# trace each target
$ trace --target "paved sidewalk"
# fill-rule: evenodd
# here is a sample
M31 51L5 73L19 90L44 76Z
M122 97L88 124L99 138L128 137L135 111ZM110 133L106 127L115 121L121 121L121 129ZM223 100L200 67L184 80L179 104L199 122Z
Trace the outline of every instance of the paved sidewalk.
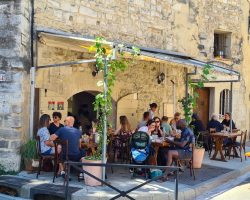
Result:
M225 162L210 160L206 153L204 160L202 169L195 170L196 176L195 182L189 175L189 169L185 169L185 173L180 174L179 187L179 199L192 200L201 195L215 188L244 174L250 170L250 157L248 160L241 162L239 158L232 159L227 162ZM21 178L21 185L19 189L19 196L23 198L33 198L30 196L37 194L42 191L50 191L50 195L54 195L59 197L63 197L64 188L62 178L57 178L53 187L52 182L52 173L42 173L37 181L36 174L27 174L26 172L22 172L14 178ZM106 186L93 187L87 186L82 182L78 182L75 177L72 176L72 180L70 183L72 196L71 197L72 200L82 200L86 199L90 200L103 199L109 199L118 194ZM141 199L145 200L150 199L150 200L161 199L174 199L174 182L171 180L164 183L153 182L131 193L132 197L139 200ZM115 170L114 174L108 173L108 182L116 186L123 191L145 181L141 179L130 179L130 173L126 170ZM3 185L3 177L0 177L0 185ZM12 181L14 185L19 188L18 183L14 183L16 181ZM123 200L127 198L119 198ZM247 151L250 151L249 147ZM9 180L9 186L11 183Z

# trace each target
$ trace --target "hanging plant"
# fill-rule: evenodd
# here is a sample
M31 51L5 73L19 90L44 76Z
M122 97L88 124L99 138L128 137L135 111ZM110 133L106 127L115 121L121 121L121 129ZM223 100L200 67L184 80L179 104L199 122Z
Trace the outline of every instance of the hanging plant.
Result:
M196 107L197 97L198 99L199 95L197 91L197 89L205 87L204 86L204 82L207 82L212 79L213 79L217 78L211 74L212 66L206 64L203 69L202 72L201 77L198 81L197 83L192 82L192 81L190 78L188 81L189 90L190 90L187 97L183 97L182 99L177 102L179 102L183 105L182 106L184 113L185 119L188 125L191 121L191 118L193 111Z
M102 137L104 132L110 125L107 121L108 117L112 115L112 91L116 78L116 74L120 71L124 71L131 62L133 62L134 58L140 53L140 49L136 47L132 47L131 56L132 54L132 60L126 59L125 60L123 50L125 47L121 44L117 45L116 49L111 50L105 47L104 44L107 43L104 38L100 37L96 37L95 41L95 45L91 46L89 50L91 51L95 51L96 64L96 68L98 72L103 72L104 76L103 81L98 81L96 86L103 87L103 92L96 95L94 105L94 109L98 114L97 119L98 117L97 131L99 135L99 141L98 145L97 150L93 155L86 158L92 160L100 160L102 156L102 141L107 139ZM116 54L117 59L113 59L114 53L118 53Z

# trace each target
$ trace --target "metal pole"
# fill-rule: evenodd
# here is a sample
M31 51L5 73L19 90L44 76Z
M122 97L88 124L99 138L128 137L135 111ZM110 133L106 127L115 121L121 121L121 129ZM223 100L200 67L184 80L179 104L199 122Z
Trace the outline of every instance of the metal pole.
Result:
M105 111L101 114L103 114L103 136L102 153L102 163L106 163L106 154L107 132L107 112L106 114L107 106L105 102ZM106 103L107 101L107 96L108 86L108 82L107 78L108 70L107 59L105 59L104 70L104 99ZM102 167L102 180L105 181L105 174L106 170L105 167Z
M232 134L232 124L233 110L233 106L232 108L233 102L233 82L230 82L230 101L231 99L230 104L230 110L231 114L230 121L230 130Z
M178 168L175 172L175 200L178 200L178 174L179 170Z
M33 138L34 122L34 112L35 96L35 73L36 69L35 67L31 67L30 72L30 85L31 83L30 88L30 116L29 121L30 119L30 124L29 129L30 127L29 134L29 138L31 139Z

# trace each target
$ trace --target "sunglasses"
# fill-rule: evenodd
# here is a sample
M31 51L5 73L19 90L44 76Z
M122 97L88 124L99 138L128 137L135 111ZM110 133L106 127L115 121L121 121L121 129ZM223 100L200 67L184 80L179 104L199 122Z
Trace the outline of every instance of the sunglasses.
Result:
M155 121L156 123L160 123L160 121Z

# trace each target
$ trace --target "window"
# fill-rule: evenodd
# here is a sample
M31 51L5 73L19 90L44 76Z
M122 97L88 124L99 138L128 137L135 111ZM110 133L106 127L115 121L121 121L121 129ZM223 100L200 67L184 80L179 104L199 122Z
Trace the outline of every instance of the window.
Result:
M224 58L230 58L231 56L231 33L225 32L215 32L214 35L214 57Z
M227 112L230 112L230 105L231 101L230 96L231 93L229 89L224 89L220 94L220 114L223 115Z

